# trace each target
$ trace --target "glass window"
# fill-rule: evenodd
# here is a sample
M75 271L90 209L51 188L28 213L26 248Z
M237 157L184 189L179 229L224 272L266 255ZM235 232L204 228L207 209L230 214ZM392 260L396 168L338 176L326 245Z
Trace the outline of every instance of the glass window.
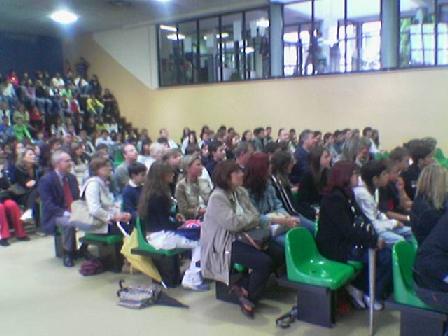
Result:
M270 74L270 55L269 32L270 23L268 10L246 11L245 18L245 67L246 74L245 79L251 79L268 78Z
M204 19L199 20L199 28L200 32L199 37L199 45L200 49L199 58L199 65L198 82L204 83L211 82L216 82L219 78L219 70L220 64L219 57L220 53L219 46L219 21L217 16L212 18Z
M420 2L409 0L400 0L400 66L404 67L428 65L435 65L435 9L434 0L428 0L424 2Z
M311 39L311 43L310 50L312 51L307 60L307 66L312 65L313 73L331 73L344 71L344 44L345 34L344 29L339 29L340 25L344 26L344 0L314 0L314 30Z
M347 0L347 25L346 29L347 39L347 71L352 71L379 70L381 67L380 59L381 37L381 21L380 16L381 4L381 0Z
M437 64L448 64L448 0L438 0L439 8L437 24L437 41L438 45L437 47L438 51L437 58Z
M177 76L177 71L179 54L179 39L183 37L180 35L178 40L178 38L176 25L163 24L159 26L159 58L160 84L161 86L174 85L178 83Z
M242 12L237 14L227 15L222 17L221 25L222 29L221 33L222 45L221 43L222 53L222 81L237 80L244 79L243 50L243 39L242 35L243 29L243 16Z
M284 34L283 38L284 50L284 76L295 76L305 74L307 74L305 67L306 62L308 59L310 44L310 33L312 30L312 1L306 1L304 2L288 4L284 6ZM308 73L312 74L312 67L309 67Z
M180 47L179 69L178 80L178 84L187 84L194 83L198 82L198 59L197 55L198 47L197 20L178 24L178 35Z

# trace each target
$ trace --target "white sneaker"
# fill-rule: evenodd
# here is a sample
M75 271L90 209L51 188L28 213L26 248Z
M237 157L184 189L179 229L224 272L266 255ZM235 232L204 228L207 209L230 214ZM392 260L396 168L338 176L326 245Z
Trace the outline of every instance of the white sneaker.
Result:
M380 302L376 300L375 301L373 307L375 311L380 311L384 309L384 305ZM364 301L368 309L369 306L370 308L370 297L368 295L364 295Z
M25 222L33 219L32 214L32 209L28 209L22 214L21 219L22 221L26 221Z
M185 272L183 279L182 280L182 284L183 288L188 289L190 289L194 291L208 291L210 288L208 284L204 282L202 277L200 273L200 271L193 271L189 269Z
M363 300L363 295L364 293L360 290L351 285L348 285L345 287L348 293L351 297L352 298L352 302L356 309L358 309L363 310L367 308L365 303Z

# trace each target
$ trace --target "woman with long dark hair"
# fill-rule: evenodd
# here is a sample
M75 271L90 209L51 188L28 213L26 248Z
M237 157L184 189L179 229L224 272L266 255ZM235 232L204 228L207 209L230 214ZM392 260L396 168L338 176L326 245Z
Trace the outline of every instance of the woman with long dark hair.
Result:
M244 174L240 166L233 161L229 160L218 164L213 176L213 181L215 188L210 197L204 223L201 229L201 238L203 269L203 273L205 277L231 286L232 290L238 298L241 310L247 317L254 317L255 304L260 297L273 269L273 261L266 251L258 249L254 246L245 243L238 239L243 233L259 227L260 223L259 214L252 203L246 190L242 187ZM242 264L252 271L244 275L241 280L234 284L230 284L230 272L234 263Z
M245 171L245 175L244 184L249 193L250 199L260 214L260 222L265 226L270 227L272 234L277 242L283 245L284 241L285 233L288 229L299 225L300 221L298 217L291 216L286 210L280 200L276 195L276 191L270 181L270 175L269 156L265 153L258 152L253 154L249 159Z
M310 170L304 174L300 183L298 195L298 209L308 218L312 220L316 220L316 209L319 205L322 197L322 191L326 184L328 172L331 166L331 156L330 151L321 146L317 146L311 150L309 159L310 161Z
M340 262L346 262L350 260L361 261L364 265L360 274L353 282L353 286L347 286L347 290L352 297L356 307L365 309L370 301L368 296L363 294L368 292L368 248L378 247L377 260L375 309L380 311L383 307L382 301L392 279L391 254L389 249L384 248L384 242L378 236L373 227L357 205L352 190L358 183L359 173L355 164L349 161L338 161L331 169L320 207L319 228L317 233L316 240L320 253L326 258Z
M82 143L71 143L71 157L73 161L72 169L72 173L74 174L77 179L79 185L83 185L83 181L85 180L87 176L88 166L89 162L87 154L85 152L85 145Z
M166 162L160 161L156 161L151 166L144 185L140 198L138 208L138 213L140 217L149 243L156 247L167 249L178 247L188 248L192 248L192 258L189 269L185 273L182 282L183 287L197 291L208 290L208 285L202 282L201 269L199 265L201 256L201 250L198 242L185 238L182 231L178 230L186 219L181 215L176 213L176 201L171 195L170 185L173 181L175 172L171 166ZM174 246L167 246L157 245L157 241L168 241L168 239L172 242Z

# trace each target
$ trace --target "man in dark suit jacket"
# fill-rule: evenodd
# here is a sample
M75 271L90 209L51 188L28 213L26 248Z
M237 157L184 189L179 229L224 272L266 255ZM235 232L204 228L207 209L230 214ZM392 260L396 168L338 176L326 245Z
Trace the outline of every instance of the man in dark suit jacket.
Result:
M75 250L75 228L68 225L70 214L70 209L71 203L79 198L80 191L76 177L70 173L72 162L70 155L63 151L59 150L53 153L51 160L54 169L43 176L40 181L39 186L39 193L41 198L43 215L43 220L42 225L45 232L50 233L55 233L56 226L60 226L62 237L62 242L64 250L64 259L63 257L64 266L69 267L73 267L73 254Z
M316 141L311 130L303 130L300 136L299 146L296 149L294 155L296 162L294 166L290 175L290 180L292 184L296 185L300 183L303 177L310 169L310 164L309 160L310 152L316 145Z

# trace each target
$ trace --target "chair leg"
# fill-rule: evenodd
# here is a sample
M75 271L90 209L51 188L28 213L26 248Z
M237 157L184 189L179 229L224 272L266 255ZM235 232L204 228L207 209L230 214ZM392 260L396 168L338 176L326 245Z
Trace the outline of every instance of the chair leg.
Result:
M330 290L326 288L314 286L301 286L298 290L297 302L298 314L297 318L309 323L326 327L331 328L335 322L334 313L334 293Z
M440 336L444 335L446 320L445 321L439 318L428 316L417 311L416 312L406 311L407 312L402 311L400 314L400 335L413 336L429 335L434 336Z
M122 244L115 244L113 248L113 256L112 267L112 271L116 273L120 273L121 272L124 260L122 255L121 252Z

